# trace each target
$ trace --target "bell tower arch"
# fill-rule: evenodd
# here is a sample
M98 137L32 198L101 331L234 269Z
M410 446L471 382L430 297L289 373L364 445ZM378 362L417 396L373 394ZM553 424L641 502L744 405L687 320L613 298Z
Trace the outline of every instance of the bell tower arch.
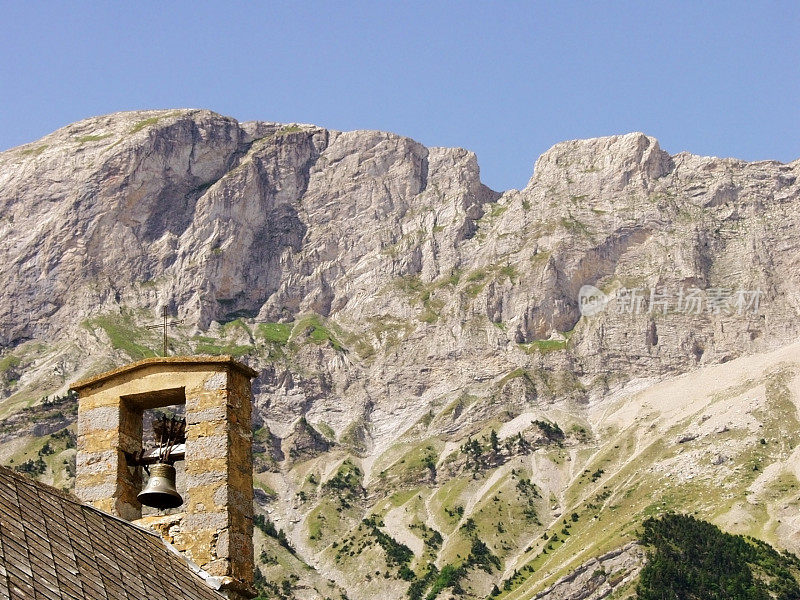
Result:
M71 388L78 393L78 434L75 493L80 499L116 516L131 521L141 518L142 505L137 496L141 490L141 468L132 457L142 454L142 416L144 410L185 403L186 437L184 456L186 484L185 512L174 516L170 543L210 575L222 578L225 587L242 597L251 597L254 569L252 536L253 530L252 431L250 381L258 372L228 356L195 356L150 358L74 383Z

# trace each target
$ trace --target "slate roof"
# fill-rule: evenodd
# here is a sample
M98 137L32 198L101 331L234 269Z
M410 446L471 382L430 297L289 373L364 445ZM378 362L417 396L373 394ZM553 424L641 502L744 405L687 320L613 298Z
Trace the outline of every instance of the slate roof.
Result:
M0 467L0 600L135 600L219 600L225 596L210 587L214 580L204 581L203 573L166 545L158 535L82 503L71 495L30 479L4 467Z

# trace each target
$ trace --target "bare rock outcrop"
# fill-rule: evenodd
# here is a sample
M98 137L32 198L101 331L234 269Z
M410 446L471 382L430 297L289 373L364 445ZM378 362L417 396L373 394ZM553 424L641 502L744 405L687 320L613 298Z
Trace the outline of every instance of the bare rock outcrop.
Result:
M641 545L636 542L632 542L622 547L590 560L543 591L533 596L534 600L600 600L609 596L615 591L635 581L644 564L645 552Z

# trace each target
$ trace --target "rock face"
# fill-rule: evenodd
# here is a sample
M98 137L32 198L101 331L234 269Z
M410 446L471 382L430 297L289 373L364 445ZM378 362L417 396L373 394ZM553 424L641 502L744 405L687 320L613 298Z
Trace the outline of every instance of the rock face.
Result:
M748 163L662 152L653 138L636 134L558 144L537 161L534 175L525 190L496 194L481 184L474 154L458 149L426 148L406 138L379 132L333 132L310 126L238 122L206 111L122 113L83 121L0 156L0 267L5 285L0 292L0 343L9 350L26 340L68 337L85 319L124 307L153 309L164 302L199 330L239 315L261 322L291 321L308 312L335 319L380 353L387 322L405 325L397 360L355 364L352 370L369 374L365 396L385 402L409 390L393 390L390 370L407 371L405 357L413 364L415 387L429 389L441 378L440 368L456 374L482 356L487 377L522 363L568 364L583 380L607 368L653 373L679 372L700 362L714 362L790 340L797 334L798 244L798 164ZM651 289L677 304L678 293L693 289L712 292L760 291L758 310L731 314L700 308L699 314L685 315L648 310ZM587 283L608 291L638 289L642 310L581 319L577 291ZM525 357L523 345L560 337L570 331L569 351L545 359ZM334 378L343 384L361 375L337 373ZM418 371L422 362L431 365L427 375Z
M376 490L411 441L432 440L432 454L406 457L405 466L423 460L419 481L436 486L465 467L446 455L490 426L527 431L517 419L567 409L581 429L587 407L644 378L662 378L779 347L797 337L800 308L800 163L753 162L664 153L655 139L639 133L558 144L539 158L526 189L496 193L481 183L475 155L462 149L427 148L408 138L376 131L336 132L309 125L242 122L201 110L125 112L75 123L34 143L0 153L0 397L0 415L7 416L83 374L151 354L159 348L158 333L146 329L164 305L184 323L170 331L174 353L233 353L261 371L255 382L258 468L286 498L280 518L301 523L292 539L305 558L339 581L337 561L320 554L335 538L308 539L314 508L292 501L314 461L326 464L314 477L322 481L338 472L342 459L357 465L370 511ZM566 436L577 444L602 439L589 428ZM402 596L402 587L381 589L376 580L362 592ZM495 452L482 466L502 469L506 454ZM407 487L415 477L413 469L394 480ZM595 305L581 304L581 289L594 294ZM478 577L473 589L489 593Z
M550 587L534 596L532 600L551 600L556 598L568 600L598 600L607 597L616 590L623 590L633 582L644 564L645 554L641 546L634 542L595 558L589 561L558 581Z
M93 316L166 305L201 332L213 322L248 316L258 322L293 322L306 313L333 319L358 341L359 354L305 356L302 361L324 370L330 389L320 396L346 396L356 412L394 413L407 397L423 399L409 408L418 412L441 393L525 367L547 371L569 368L584 387L608 370L632 374L677 373L693 366L779 345L797 335L798 243L798 164L747 163L663 152L653 138L636 134L558 144L540 158L527 188L498 194L481 185L475 155L459 149L426 148L406 138L379 132L333 132L310 126L238 122L204 110L116 114L84 121L0 156L0 275L7 284L0 291L0 344L9 350L26 340L63 340ZM577 292L586 284L623 295L598 316L581 318ZM282 413L325 412L324 398L291 395ZM698 314L677 313L679 296L702 290ZM722 293L734 308L738 292L750 292L732 313L711 306L709 298ZM337 432L349 425L344 415L329 423ZM553 395L538 381L533 396Z

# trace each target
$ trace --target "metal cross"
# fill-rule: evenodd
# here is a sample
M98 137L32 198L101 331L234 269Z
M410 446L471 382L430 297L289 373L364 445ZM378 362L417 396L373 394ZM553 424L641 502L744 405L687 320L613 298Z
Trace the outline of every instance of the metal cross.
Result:
M167 332L169 326L173 326L184 323L184 319L168 322L168 310L166 304L162 309L163 324L146 326L146 329L154 329L163 328L163 354L166 358L168 350L168 341Z

